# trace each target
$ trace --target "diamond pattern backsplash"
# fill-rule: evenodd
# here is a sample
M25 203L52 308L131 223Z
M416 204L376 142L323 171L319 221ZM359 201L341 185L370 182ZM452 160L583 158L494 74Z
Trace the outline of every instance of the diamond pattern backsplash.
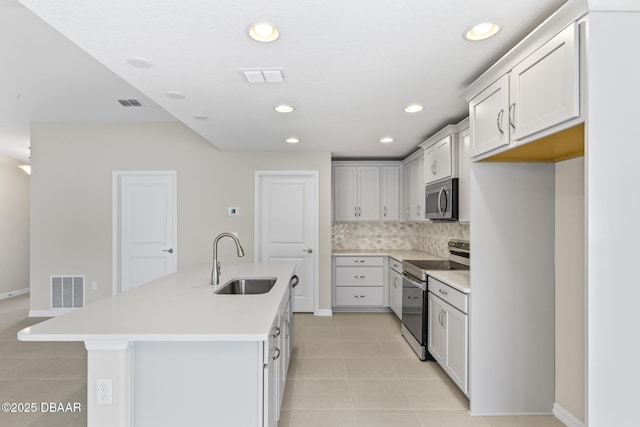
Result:
M447 243L451 238L469 240L469 224L449 223L380 223L334 222L332 229L332 242L334 250L349 250L353 249L362 250L388 249L399 250L417 250L427 252L444 257L448 257Z

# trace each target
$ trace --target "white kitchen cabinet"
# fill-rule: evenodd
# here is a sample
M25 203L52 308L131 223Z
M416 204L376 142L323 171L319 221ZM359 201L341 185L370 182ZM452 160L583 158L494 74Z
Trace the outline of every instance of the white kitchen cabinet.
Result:
M468 296L441 282L429 277L428 308L429 312L428 333L428 351L440 365L462 392L468 395L469 338L468 333Z
M334 162L333 173L333 208L335 221L400 221L402 175L401 164L397 162L386 163L364 162Z
M471 139L470 130L468 124L468 119L466 119L458 124L459 129L458 142L459 151L458 162L458 175L459 179L458 184L458 219L460 223L470 223L470 190L471 168Z
M426 221L424 209L425 197L424 157L424 152L421 148L419 151L405 159L405 175L406 179L405 184L405 220L415 222L422 221Z
M395 259L390 257L389 260L389 301L389 306L399 319L402 319L402 263Z
M380 220L380 171L379 167L336 166L333 170L334 176L334 219L337 221L359 221Z
M440 180L452 177L455 170L453 163L456 159L453 155L455 152L455 133L445 137L433 145L425 149L425 184L429 184Z
M382 221L399 221L401 218L401 179L402 175L401 170L401 165L393 165L389 166L382 166Z
M344 256L335 256L333 262L333 306L339 309L363 307L380 309L389 306L389 295L387 283L388 275L387 271L388 265L387 257L369 256L358 257Z
M580 116L579 99L579 88L580 84L579 71L579 25L574 23L562 31L515 66L511 70L472 99L469 103L472 143L472 155L476 157L505 146L516 146L531 139L538 133Z
M279 400L279 390L278 359L281 355L281 351L278 347L278 333L279 327L278 316L274 320L270 330L270 337L265 348L264 382L263 385L264 392L263 399L264 411L264 427L276 427L278 422Z

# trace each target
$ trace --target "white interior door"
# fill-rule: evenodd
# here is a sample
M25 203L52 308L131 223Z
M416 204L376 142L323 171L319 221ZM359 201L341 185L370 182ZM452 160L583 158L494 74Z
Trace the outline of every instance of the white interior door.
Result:
M318 260L319 215L318 200L319 177L317 171L256 171L256 210L255 215L256 229L255 244L256 262L283 262L295 264L295 272L300 280L292 295L293 311L300 312L312 312L317 308L318 274L317 270Z
M130 172L114 172L114 259L117 265L114 266L114 292L121 292L176 271L177 258L176 245L177 236L176 199L176 171L132 171Z

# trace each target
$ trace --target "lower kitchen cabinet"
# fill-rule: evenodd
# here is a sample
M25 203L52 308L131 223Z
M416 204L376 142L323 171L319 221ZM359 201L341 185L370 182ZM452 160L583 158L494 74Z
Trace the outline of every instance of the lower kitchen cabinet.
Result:
M469 364L468 357L469 353L468 348L468 296L430 277L429 282L428 305L429 318L428 325L428 349L430 353L452 380L464 392L468 396L468 368Z
M358 308L382 308L389 306L389 300L387 286L387 257L369 256L358 257L346 256L335 256L333 260L333 306L339 309Z

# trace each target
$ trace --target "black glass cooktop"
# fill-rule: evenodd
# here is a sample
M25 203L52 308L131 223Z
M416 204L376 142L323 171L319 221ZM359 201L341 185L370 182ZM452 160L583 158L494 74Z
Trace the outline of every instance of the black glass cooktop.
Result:
M420 269L427 270L467 270L470 268L463 264L454 261L448 260L405 260L404 263L410 264Z

